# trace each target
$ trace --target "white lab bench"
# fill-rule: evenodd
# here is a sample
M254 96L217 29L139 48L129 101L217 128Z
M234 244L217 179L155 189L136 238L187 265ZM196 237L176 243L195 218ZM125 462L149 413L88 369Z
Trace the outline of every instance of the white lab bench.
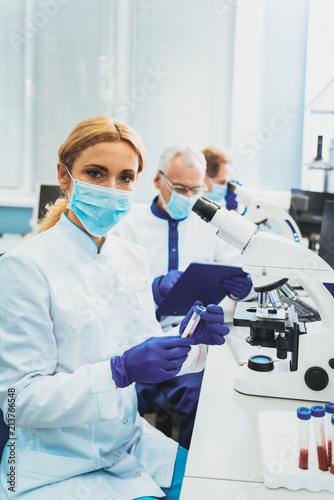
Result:
M244 395L235 391L233 387L233 374L240 366L233 354L230 346L226 343L222 346L211 346L209 350L195 423L180 500L202 500L206 498L213 500L266 500L287 499L297 500L302 499L333 500L333 493L325 491L313 493L304 489L292 491L285 488L271 489L264 487L257 433L257 421L258 413L265 410L286 411L295 411L300 406L313 406L314 402ZM230 334L232 337L234 328L232 325Z

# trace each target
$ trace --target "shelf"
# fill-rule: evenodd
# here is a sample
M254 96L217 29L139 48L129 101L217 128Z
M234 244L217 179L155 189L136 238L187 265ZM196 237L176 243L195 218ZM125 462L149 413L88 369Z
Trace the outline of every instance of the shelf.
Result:
M305 108L305 109L310 111L315 114L334 114L334 79L332 79L323 89Z

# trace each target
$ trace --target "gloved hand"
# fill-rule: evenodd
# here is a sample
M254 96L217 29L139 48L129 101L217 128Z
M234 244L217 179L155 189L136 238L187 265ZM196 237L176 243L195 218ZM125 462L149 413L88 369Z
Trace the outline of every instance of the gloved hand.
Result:
M222 287L231 295L236 299L241 299L247 296L250 291L252 287L252 282L249 274L243 276L236 276L229 278L224 279L221 283Z
M159 290L162 297L165 297L173 286L183 273L181 271L175 270L170 270L166 275L162 276L162 277L159 282Z
M164 337L152 337L126 351L120 356L115 356L111 358L110 362L113 379L120 388L126 387L135 382L150 383L160 383L164 381L175 377L180 370L191 348L191 338L182 338L175 336L168 336Z
M222 307L212 304L207 306L206 310L200 313L200 320L193 333L190 339L194 345L200 344L213 345L222 345L225 341L225 337L229 332L229 328L224 323L224 313ZM181 336L186 326L192 315L196 305L203 305L201 301L196 301L194 305L183 319L179 329Z
M234 191L232 191L228 189L226 194L225 197L225 201L226 209L229 210L237 210L238 208L238 204L237 199L236 201L237 196ZM238 181L234 181L235 180L231 181L237 184L240 185L241 185Z

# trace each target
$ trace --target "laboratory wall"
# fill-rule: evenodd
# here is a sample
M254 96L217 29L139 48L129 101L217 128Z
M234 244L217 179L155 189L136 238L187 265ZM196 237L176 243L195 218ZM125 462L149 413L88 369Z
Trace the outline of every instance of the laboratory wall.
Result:
M333 57L334 41L333 21L334 17L334 2L330 0L310 0L306 76L304 125L303 140L303 154L302 189L310 190L334 192L334 154L332 150L334 142L334 61ZM323 162L314 163L314 159L317 155L317 142L318 136L322 136L322 150ZM312 168L316 166L325 168Z
M135 202L147 202L156 194L152 181L161 151L171 144L184 143L203 148L211 144L231 149L235 159L232 171L232 177L253 189L286 190L300 185L308 0L151 0L63 0L41 1L2 0L0 4L1 49L0 70L5 77L0 82L0 232L21 232L23 227L29 229L39 183L56 183L57 150L74 125L86 117L100 114L113 116L131 125L143 136L147 149L147 167L137 185ZM15 209L20 207L23 219L17 224Z
M232 139L231 148L235 156L234 174L243 184L255 189L278 190L288 190L292 187L299 187L301 174L303 121L308 17L308 2L304 0L279 0L247 0L239 3L237 20L232 115Z

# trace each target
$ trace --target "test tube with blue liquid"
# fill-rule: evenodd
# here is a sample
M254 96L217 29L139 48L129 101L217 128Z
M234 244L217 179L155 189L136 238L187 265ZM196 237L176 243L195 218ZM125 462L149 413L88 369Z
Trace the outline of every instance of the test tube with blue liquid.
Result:
M200 313L206 310L207 309L203 306L197 305L194 307L194 311L190 319L187 324L185 329L182 335L182 337L191 337L197 325L200 320Z
M332 460L332 451L333 447L332 434L332 426L331 419L332 421L332 416L334 413L334 403L330 402L329 402L325 404L326 418L326 426L327 442L328 460L329 466L331 466Z
M311 410L306 407L301 407L297 409L297 415L299 423L299 445L300 449L299 460L299 468L304 470L308 469L309 444L309 422L311 418Z
M317 450L318 460L318 468L323 471L328 471L327 447L325 433L325 427L324 423L325 417L325 407L321 405L316 405L311 407L311 412L313 417L314 423Z

